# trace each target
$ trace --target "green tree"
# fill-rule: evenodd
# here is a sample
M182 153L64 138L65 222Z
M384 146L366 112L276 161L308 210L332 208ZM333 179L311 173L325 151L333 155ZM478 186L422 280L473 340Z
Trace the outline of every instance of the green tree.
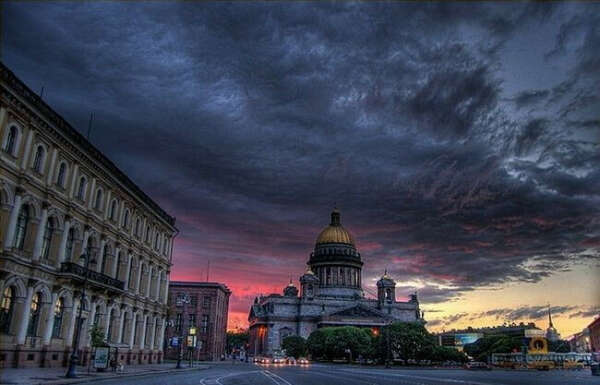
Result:
M319 329L311 333L307 341L307 348L313 358L329 360L342 358L353 359L359 355L367 355L371 353L372 349L372 337L370 329L365 329L356 327L347 326L343 327L331 327Z
M515 351L520 351L522 347L522 339L519 337L513 337L502 335L493 335L482 338L471 344L464 345L464 351L470 356L479 361L483 361L487 362L493 353L509 353Z
M98 347L107 346L106 342L105 341L105 335L104 333L98 325L94 324L89 330L90 337L91 341L91 346L94 347Z
M386 352L387 346L387 338L389 338L389 344L392 351L401 358L405 360L412 359L428 359L433 353L435 342L434 338L425 328L422 324L401 322L397 322L385 327L384 327L381 333L380 344L383 345L378 352ZM385 355L380 358L385 359Z
M226 340L227 352L230 353L235 349L239 349L243 347L248 343L249 339L249 335L248 331L241 331L237 332L229 331L226 334Z
M306 356L307 347L306 340L299 336L289 336L284 338L282 342L282 347L286 352L288 356L297 357L295 358Z

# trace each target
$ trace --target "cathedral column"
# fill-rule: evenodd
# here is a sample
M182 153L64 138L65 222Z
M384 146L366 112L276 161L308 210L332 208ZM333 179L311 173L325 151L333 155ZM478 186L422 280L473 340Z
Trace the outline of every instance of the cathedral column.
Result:
M163 351L164 341L164 335L166 327L166 322L165 318L162 318L162 322L160 328L158 343L158 349L159 351Z
M77 309L80 302L79 299L73 299L70 314L69 322L66 336L65 337L65 346L72 346L75 330L77 319Z
M141 332L142 332L140 340L140 345L139 343L140 349L145 349L146 330L147 326L148 316L145 314L142 315L143 319L143 324Z

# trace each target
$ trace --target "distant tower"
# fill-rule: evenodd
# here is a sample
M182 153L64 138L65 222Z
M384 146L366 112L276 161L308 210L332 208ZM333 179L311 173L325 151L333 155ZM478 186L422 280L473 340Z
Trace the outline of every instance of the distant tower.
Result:
M387 304L393 304L395 301L395 291L396 283L392 278L387 275L387 269L383 275L377 283L378 295L378 304L379 308L383 307Z
M294 286L291 279L288 285L284 289L284 296L289 297L297 297L298 293L298 289Z
M551 314L551 308L549 304L548 306L548 311L549 325L546 332L546 339L549 341L555 341L560 340L561 336L555 328L552 321Z
M301 291L301 299L311 300L318 295L319 279L314 273L309 266L304 274L300 277Z

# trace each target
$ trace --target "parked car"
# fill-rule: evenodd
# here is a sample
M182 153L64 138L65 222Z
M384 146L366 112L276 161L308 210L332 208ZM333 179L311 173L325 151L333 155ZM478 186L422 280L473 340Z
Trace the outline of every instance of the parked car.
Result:
M469 362L466 364L465 365L465 369L474 370L491 370L491 367L487 364L483 362L478 362L474 361L476 362Z
M309 364L309 360L305 358L302 357L297 360L297 362L298 364L303 365L307 365Z

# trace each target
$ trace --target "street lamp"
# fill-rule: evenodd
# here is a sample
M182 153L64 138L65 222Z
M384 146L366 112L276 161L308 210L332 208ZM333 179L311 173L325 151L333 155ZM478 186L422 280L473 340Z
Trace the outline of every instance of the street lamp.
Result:
M184 335L184 324L186 312L185 311L185 305L191 302L190 296L186 293L181 297L177 298L177 301L183 305L181 321L181 325L179 325L180 329L179 348L178 360L177 361L176 369L183 369L181 364L183 357L183 347L182 347Z
M77 353L78 348L81 329L82 310L84 306L85 292L87 284L88 278L89 269L90 265L96 265L96 260L91 257L93 256L85 254L80 255L80 260L85 262L85 266L83 286L82 288L77 321L75 332L74 341L68 368L66 375L67 378L77 378L76 374L75 369L77 363L79 359Z

